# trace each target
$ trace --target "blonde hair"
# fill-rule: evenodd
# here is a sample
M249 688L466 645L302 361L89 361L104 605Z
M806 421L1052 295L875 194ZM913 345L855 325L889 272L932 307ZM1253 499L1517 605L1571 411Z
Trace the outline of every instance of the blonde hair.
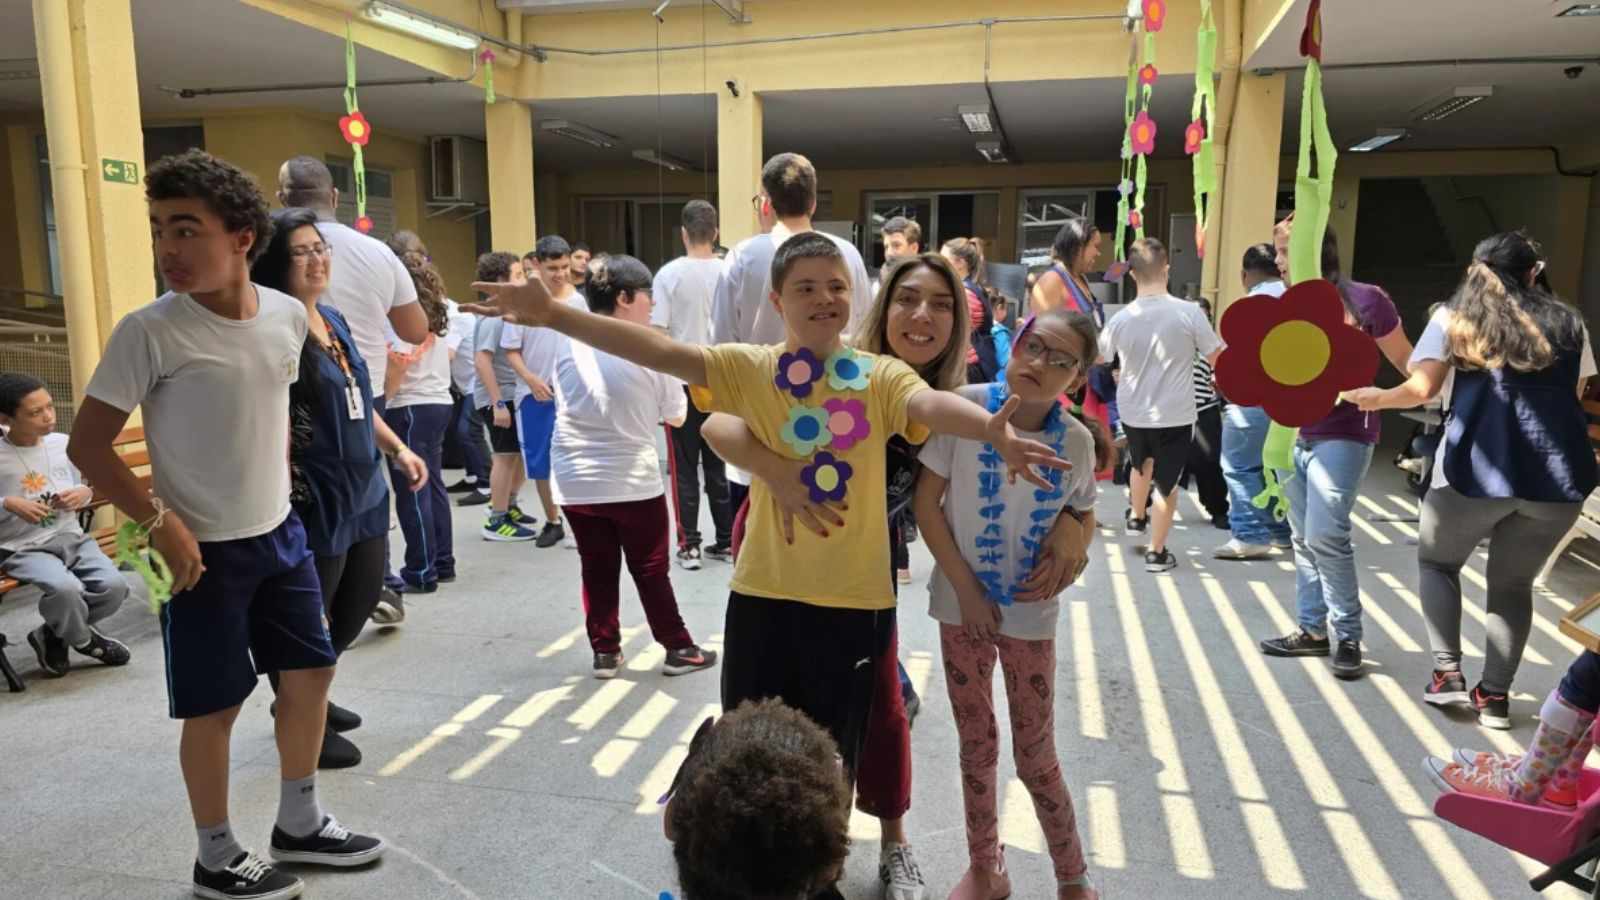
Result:
M895 290L904 279L919 268L928 268L941 278L951 293L955 305L951 337L938 356L925 365L913 368L932 387L939 390L950 390L966 384L966 362L970 330L970 318L966 306L967 290L948 261L938 253L923 253L897 261L883 280L878 294L861 330L851 341L856 348L867 352L894 357L894 352L888 338L888 318Z
M1582 346L1583 334L1580 317L1568 306L1539 286L1527 284L1535 280L1541 269L1537 246L1520 232L1508 232L1488 237L1479 243L1459 289L1449 303L1451 315L1446 337L1452 364L1471 371L1507 368L1522 372L1540 371L1555 363L1560 352Z

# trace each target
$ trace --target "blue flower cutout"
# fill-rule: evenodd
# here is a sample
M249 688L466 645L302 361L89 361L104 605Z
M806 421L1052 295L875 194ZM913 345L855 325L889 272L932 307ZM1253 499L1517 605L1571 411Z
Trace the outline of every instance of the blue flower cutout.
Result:
M789 418L780 431L781 438L800 457L809 456L819 448L827 446L833 440L833 435L828 426L829 414L821 408L798 405L789 408Z
M834 502L842 500L846 492L846 486L853 473L853 469L849 464L838 459L828 452L824 451L816 454L811 464L802 470L802 483L809 488L809 496L813 503Z
M823 376L823 364L812 351L806 348L801 348L793 353L784 353L780 355L774 380L775 385L780 389L788 392L798 399L802 399L810 395L814 387L814 383Z
M873 359L859 354L851 348L845 347L832 354L825 363L829 386L835 390L865 390L869 382L869 377L874 365Z

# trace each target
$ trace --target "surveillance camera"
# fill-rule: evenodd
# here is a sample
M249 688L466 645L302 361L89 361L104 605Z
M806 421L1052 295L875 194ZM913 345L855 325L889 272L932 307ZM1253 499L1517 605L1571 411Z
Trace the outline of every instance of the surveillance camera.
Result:
M725 84L730 93L734 98L738 98L741 94L735 81L730 79L725 82Z
M1584 66L1572 66L1564 69L1564 73L1567 78L1571 80L1576 80L1581 76L1584 70Z

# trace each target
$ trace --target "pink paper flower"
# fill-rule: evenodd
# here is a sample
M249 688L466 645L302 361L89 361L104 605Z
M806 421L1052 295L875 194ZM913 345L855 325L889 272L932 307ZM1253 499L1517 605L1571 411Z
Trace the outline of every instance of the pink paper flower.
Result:
M1128 226L1134 228L1140 228L1142 225L1142 213L1138 210L1130 210L1128 216Z
M1157 131L1156 122L1151 118L1148 112L1142 110L1135 117L1129 125L1129 135L1132 152L1138 155L1154 153Z
M1145 30L1150 33L1155 33L1162 30L1167 12L1167 5L1166 0L1143 0L1142 6Z
M1158 71L1155 65L1151 64L1146 64L1138 70L1138 83L1142 86L1154 86L1158 79L1159 75Z
M1190 155L1197 154L1200 150L1203 142L1206 137L1206 130L1204 120L1196 119L1185 128L1185 152Z
M841 451L847 450L856 443L866 438L871 432L870 422L867 417L865 404L859 399L832 398L825 401L823 406L828 415L827 428L832 435L831 447Z

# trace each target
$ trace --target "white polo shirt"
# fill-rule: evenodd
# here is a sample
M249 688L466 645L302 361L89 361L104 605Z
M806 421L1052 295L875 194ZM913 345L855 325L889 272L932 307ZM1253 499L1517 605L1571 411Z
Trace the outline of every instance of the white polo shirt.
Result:
M347 321L358 348L368 367L375 394L382 391L387 367L388 314L393 308L417 302L415 286L403 263L384 243L329 218L316 223L323 239L333 250L330 267L328 287L322 299L340 311Z

